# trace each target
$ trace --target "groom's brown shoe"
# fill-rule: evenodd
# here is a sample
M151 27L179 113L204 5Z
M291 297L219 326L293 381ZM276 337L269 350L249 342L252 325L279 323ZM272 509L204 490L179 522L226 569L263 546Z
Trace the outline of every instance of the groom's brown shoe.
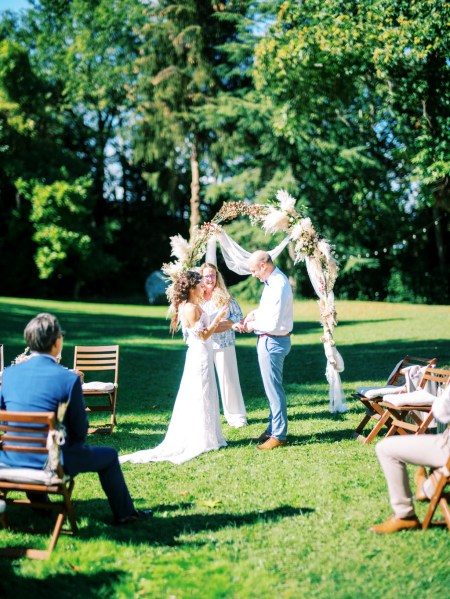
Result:
M257 448L259 450L271 450L277 447L284 446L286 445L287 441L285 440L280 440L275 437L269 437L262 445L258 445Z
M384 522L380 524L369 527L369 531L374 532L378 534L388 534L398 532L402 530L412 530L421 529L421 525L416 515L408 518L402 519L397 517L394 515Z
M271 438L271 434L266 431L265 431L258 437L250 439L253 440L251 441L262 443L266 441Z

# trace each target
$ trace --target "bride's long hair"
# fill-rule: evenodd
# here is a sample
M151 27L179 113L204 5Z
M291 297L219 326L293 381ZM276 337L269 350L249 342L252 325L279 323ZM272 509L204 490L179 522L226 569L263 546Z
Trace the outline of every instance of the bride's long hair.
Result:
M189 300L189 294L190 290L196 287L202 281L202 276L199 272L191 271L186 271L179 276L174 285L170 310L172 314L170 328L172 335L176 332L179 322L179 309L182 304Z
M217 307L221 307L230 304L231 299L231 295L228 290L221 274L216 265L206 262L201 265L200 269L200 273L203 275L205 269L210 268L214 270L216 275L216 284L211 297L212 301Z

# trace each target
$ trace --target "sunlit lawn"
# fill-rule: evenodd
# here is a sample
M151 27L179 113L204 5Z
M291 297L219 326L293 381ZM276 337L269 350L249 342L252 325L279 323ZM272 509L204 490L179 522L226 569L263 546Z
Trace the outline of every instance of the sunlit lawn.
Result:
M255 354L255 339L247 335L238 338L238 357L242 386L249 416L248 428L232 430L222 421L228 448L204 455L181 466L164 463L124 466L125 477L138 507L152 507L156 514L151 522L126 528L113 528L110 511L95 475L79 475L74 494L80 531L77 537L61 537L51 558L45 562L26 560L0 560L0 584L8 597L93 597L209 598L410 597L447 597L450 586L449 560L450 535L442 528L376 538L366 528L390 515L384 480L374 453L374 445L363 446L351 436L363 412L350 395L357 385L384 382L396 362L406 354L439 358L441 364L450 363L450 308L446 306L425 306L360 302L337 302L340 323L334 337L347 365L342 377L350 408L348 415L332 415L328 410L328 394L317 303L313 301L296 302L293 347L285 366L285 384L288 395L290 423L288 447L268 452L257 452L250 438L264 431L267 412ZM26 322L40 310L55 312L67 332L62 362L71 368L74 344L121 344L117 427L111 437L91 435L91 444L112 444L122 453L153 446L164 437L182 371L185 351L180 335L170 338L164 307L72 303L0 298L0 343L5 344L6 365L25 348L21 335ZM43 547L47 540L1 531L0 545L37 543ZM419 516L423 516L426 506L418 505Z

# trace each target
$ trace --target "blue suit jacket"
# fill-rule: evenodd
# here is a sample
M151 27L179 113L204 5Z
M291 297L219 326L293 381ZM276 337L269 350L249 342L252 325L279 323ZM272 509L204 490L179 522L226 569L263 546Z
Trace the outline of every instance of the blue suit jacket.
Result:
M38 354L23 363L6 368L3 373L0 397L0 405L2 410L41 412L52 411L56 412L60 403L69 400L69 404L64 420L67 433L66 442L63 448L63 464L65 452L71 451L83 448L88 428L88 424L82 392L80 377L57 363L51 356L44 354ZM24 453L11 453L7 455L0 450L0 461L14 467L29 467L40 468L44 465L46 456L33 455Z

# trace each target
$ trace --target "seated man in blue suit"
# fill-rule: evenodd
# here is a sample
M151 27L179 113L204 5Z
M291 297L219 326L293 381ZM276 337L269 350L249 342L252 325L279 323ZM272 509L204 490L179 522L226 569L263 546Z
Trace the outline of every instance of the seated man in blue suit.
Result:
M61 353L64 335L56 317L46 312L38 315L29 322L24 331L25 340L32 353L28 360L4 370L0 398L0 408L8 411L57 412L60 403L69 401L63 423L66 429L66 441L62 448L62 459L65 472L73 477L82 472L97 472L103 489L106 495L116 523L123 524L146 519L151 516L151 510L136 510L125 482L116 450L111 447L92 447L85 444L88 424L83 397L80 376L58 364L56 358ZM0 450L0 461L14 467L44 468L45 457L22 454L7 456Z

